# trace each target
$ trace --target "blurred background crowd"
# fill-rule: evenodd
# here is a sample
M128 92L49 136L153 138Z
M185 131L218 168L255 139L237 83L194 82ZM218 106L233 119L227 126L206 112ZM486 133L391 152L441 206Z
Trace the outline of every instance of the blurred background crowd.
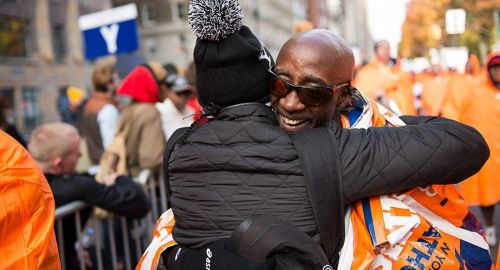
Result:
M444 85L451 90L453 78L466 73L479 78L480 69L489 52L500 46L499 6L498 1L490 0L350 0L284 0L256 1L242 0L241 4L245 15L244 23L252 29L275 56L283 42L294 33L313 27L327 28L339 34L347 40L355 52L358 69L371 62L375 55L374 45L378 41L386 39L390 49L384 47L386 61L390 58L389 69L385 71L402 78L409 99L414 99L418 104L399 105L403 113L437 114L445 91L435 92L435 84ZM86 41L80 16L133 3L136 9L137 49L127 52L115 51L116 84L137 65L151 60L167 64L181 75L186 75L191 60L195 39L186 21L189 0L95 0L91 1L75 0L1 0L0 10L0 94L10 108L9 119L17 126L21 135L28 139L34 128L43 123L67 119L66 107L73 109L92 92L91 74L92 69L100 55L89 52L92 41ZM67 107L60 98L64 90L71 101ZM431 103L428 96L438 95ZM466 65L469 59L473 59L468 69ZM358 82L363 85L362 78Z

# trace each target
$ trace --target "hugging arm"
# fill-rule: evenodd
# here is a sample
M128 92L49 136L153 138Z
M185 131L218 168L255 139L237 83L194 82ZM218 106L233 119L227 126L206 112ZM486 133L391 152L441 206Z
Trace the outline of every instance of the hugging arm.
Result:
M457 183L469 177L481 169L489 156L489 149L482 135L473 128L449 119L434 117L415 117L405 116L400 119L410 125L399 127L374 127L366 129L343 129L333 122L329 126L339 146L344 202L351 203L365 197L384 194L432 184L450 184Z
M115 184L109 186L96 182L91 176L76 176L72 179L73 183L72 188L77 199L82 200L89 204L98 206L104 209L128 218L140 218L146 215L150 207L148 198L140 186L130 178L123 176L119 176L116 180Z

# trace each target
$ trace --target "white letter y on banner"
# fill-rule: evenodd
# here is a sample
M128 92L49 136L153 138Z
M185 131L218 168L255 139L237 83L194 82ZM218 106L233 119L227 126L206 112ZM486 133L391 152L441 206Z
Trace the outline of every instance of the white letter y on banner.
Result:
M119 25L117 24L113 24L108 27L109 26L104 26L100 28L100 32L104 39L106 43L107 49L109 53L114 54L117 50L117 37L119 29Z

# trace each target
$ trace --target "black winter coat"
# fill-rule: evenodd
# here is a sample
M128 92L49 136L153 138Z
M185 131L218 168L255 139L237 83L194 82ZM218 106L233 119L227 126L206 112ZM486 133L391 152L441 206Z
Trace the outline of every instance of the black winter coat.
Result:
M173 232L174 238L181 246L198 247L220 238L228 238L242 220L259 213L270 213L287 221L312 236L318 234L314 215L308 195L296 149L289 135L278 127L273 113L266 105L250 103L225 108L212 120L195 128L172 152L169 162L170 183L172 191L171 202L176 221ZM331 164L341 170L342 177L341 190L335 191L346 205L365 197L389 193L431 184L444 184L457 183L477 172L488 158L489 151L483 137L474 129L451 120L427 117L402 117L408 126L393 128L345 129L332 122L326 128L332 129L332 139L337 143L339 152L338 164Z

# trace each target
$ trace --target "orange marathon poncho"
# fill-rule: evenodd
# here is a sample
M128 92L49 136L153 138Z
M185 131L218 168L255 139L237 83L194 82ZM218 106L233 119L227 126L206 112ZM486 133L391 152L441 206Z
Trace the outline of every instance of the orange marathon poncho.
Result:
M0 269L60 269L60 264L54 228L55 202L49 185L42 172L24 147L0 129L0 261Z
M467 206L453 185L434 185L423 188L418 188L399 194L376 196L363 200L349 207L346 216L346 236L339 263L338 269L374 269L378 270L389 269L446 269L493 269L488 246L483 236L479 221L469 211ZM343 127L364 128L372 126L399 126L404 124L399 118L377 103L370 101L358 91L353 106L357 108L342 116ZM175 222L172 210L167 210L159 219L154 230L154 237L135 269L156 269L163 251L169 247L176 245L171 233Z
M441 114L450 79L441 75L437 75L427 79L422 82L423 87L423 91L421 97L422 106L424 110L424 115L437 116Z
M442 112L441 116L459 121L461 112L463 106L471 96L471 92L478 88L481 81L481 72L478 58L474 55L470 55L467 65L470 70L464 74L455 74L449 78L448 88L443 103Z
M468 89L463 93L467 98L457 110L458 120L475 128L483 135L490 149L490 157L480 171L476 174L460 184L461 191L464 197L472 205L490 206L500 202L500 180L499 176L500 168L500 90L495 87L487 71L483 72L483 79L479 84L475 84L474 88ZM500 51L490 55L487 64L492 60L494 56L500 57Z
M375 59L361 68L358 72L354 80L353 84L366 95L371 99L376 100L382 89L386 98L388 98L388 105L393 112L404 115L415 115L416 113L414 102L415 102L413 92L412 83L409 75L402 71L399 65L392 66L387 66Z

